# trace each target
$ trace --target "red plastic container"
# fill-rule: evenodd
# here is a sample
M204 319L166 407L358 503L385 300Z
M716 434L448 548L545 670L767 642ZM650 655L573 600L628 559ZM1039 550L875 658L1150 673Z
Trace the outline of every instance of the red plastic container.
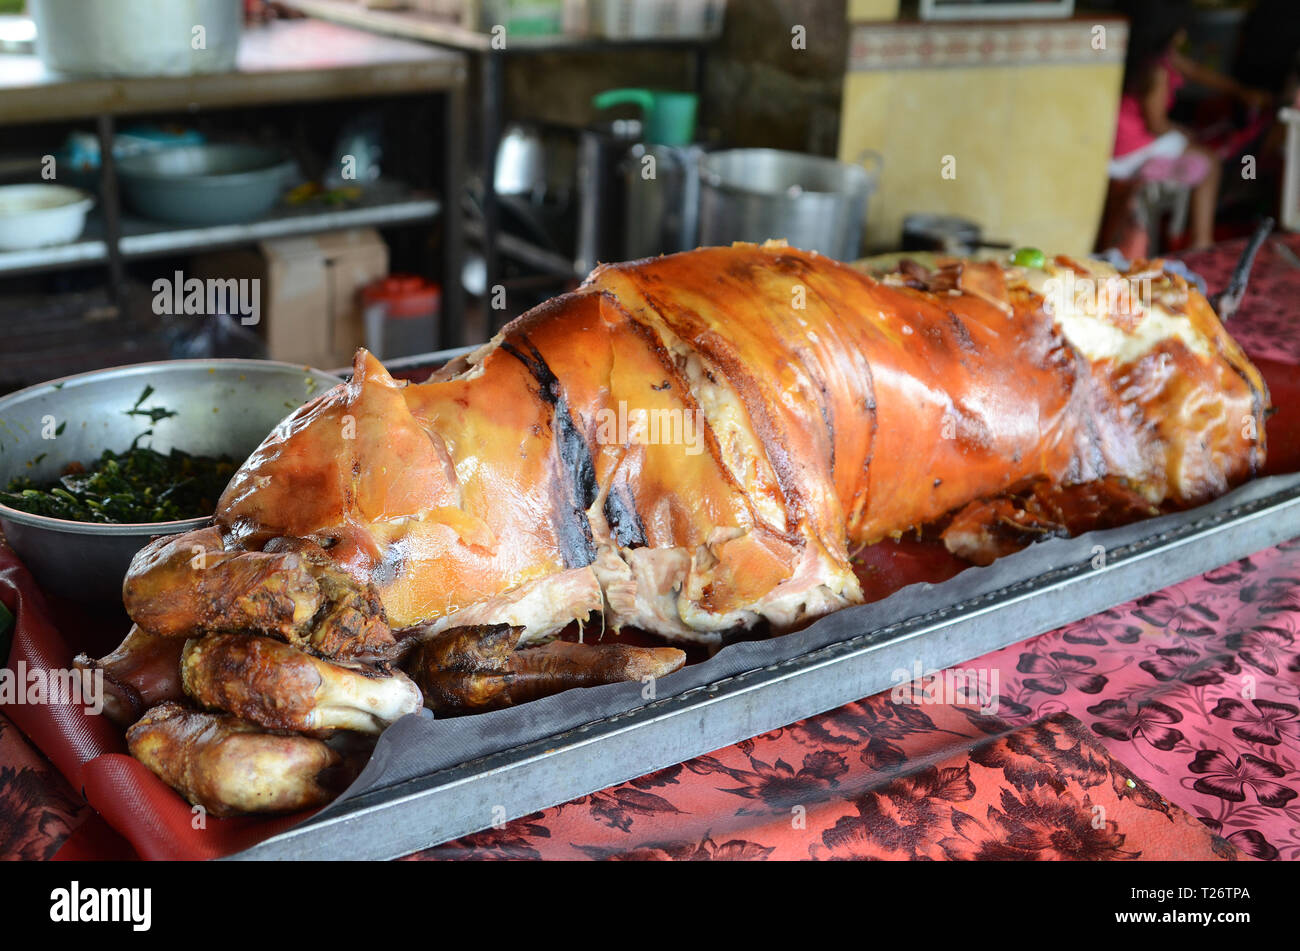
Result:
M415 275L395 274L368 285L361 292L364 319L366 347L382 361L431 352L437 349L441 291L440 286Z

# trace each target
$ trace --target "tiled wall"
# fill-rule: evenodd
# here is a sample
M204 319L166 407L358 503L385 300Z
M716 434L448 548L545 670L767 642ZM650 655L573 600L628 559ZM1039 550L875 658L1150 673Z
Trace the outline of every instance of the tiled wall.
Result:
M884 155L884 174L868 215L867 242L874 248L897 247L904 215L914 211L958 214L983 223L985 236L1067 253L1084 253L1092 247L1106 194L1106 167L1113 144L1127 32L1125 21L1080 18L1064 21L961 25L909 22L862 22L852 25L841 115L840 158L850 160L869 147ZM849 14L864 9L863 0L854 0Z

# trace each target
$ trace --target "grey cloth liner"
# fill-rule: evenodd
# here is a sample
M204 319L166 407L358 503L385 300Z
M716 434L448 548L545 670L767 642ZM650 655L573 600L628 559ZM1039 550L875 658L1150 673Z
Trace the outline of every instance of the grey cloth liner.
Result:
M1256 479L1206 505L1185 512L1154 518L1116 529L1041 542L983 568L973 567L940 584L921 583L906 587L883 600L837 611L796 632L768 639L730 644L706 661L689 666L656 682L655 698L662 699L749 670L762 667L1056 570L1090 563L1097 544L1109 552L1195 520L1216 515L1234 507L1255 502L1300 486L1300 473ZM383 733L368 764L349 788L315 818L332 816L348 799L562 732L645 705L642 683L624 683L576 689L514 707L456 718L434 719L428 710L401 718Z

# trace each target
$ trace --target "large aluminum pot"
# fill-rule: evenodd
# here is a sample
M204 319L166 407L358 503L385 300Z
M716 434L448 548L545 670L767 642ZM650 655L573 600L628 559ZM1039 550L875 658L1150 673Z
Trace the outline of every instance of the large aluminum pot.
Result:
M629 260L694 249L701 243L699 235L700 194L699 162L705 151L700 145L676 146L637 144L628 152L621 164L624 184L625 204L623 257Z
M7 486L15 476L28 476L38 483L58 478L70 462L89 463L107 449L123 452L144 429L153 430L146 444L163 453L174 447L197 455L229 455L242 461L291 412L342 381L334 375L299 365L254 360L218 359L163 361L90 372L37 385L0 398L0 485ZM154 536L188 531L210 523L210 518L134 524L108 524L71 521L27 513L0 504L0 532L45 589L53 594L85 601L118 600L130 558ZM154 388L146 407L163 407L178 414L155 422L129 413L148 386Z
M29 10L37 28L36 49L49 70L76 75L101 76L175 76L232 71L235 67L242 23L242 0L33 0L29 0Z
M700 245L727 245L735 241L761 242L770 239L784 239L794 247L816 251L843 261L859 257L869 195L875 190L882 161L878 153L864 152L856 165L822 157L770 149L734 149L710 153L701 160Z

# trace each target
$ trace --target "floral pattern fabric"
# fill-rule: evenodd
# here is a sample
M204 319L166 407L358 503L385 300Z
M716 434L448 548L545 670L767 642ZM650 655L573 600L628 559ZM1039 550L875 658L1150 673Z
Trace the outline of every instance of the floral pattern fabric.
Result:
M1211 829L1256 858L1300 859L1300 642L1300 540L1295 540L1207 573L1203 576L975 661L1001 672L1001 715L1013 722L1029 723L1062 710L1070 710L1096 734L1110 754L1136 771L1156 792L1188 810Z
M1108 754L1078 720L1062 712L1022 728L963 706L898 704L886 693L520 820L418 854L416 859L553 858L722 860L733 859L959 859L1036 860L1235 859L1239 852L1158 794Z

